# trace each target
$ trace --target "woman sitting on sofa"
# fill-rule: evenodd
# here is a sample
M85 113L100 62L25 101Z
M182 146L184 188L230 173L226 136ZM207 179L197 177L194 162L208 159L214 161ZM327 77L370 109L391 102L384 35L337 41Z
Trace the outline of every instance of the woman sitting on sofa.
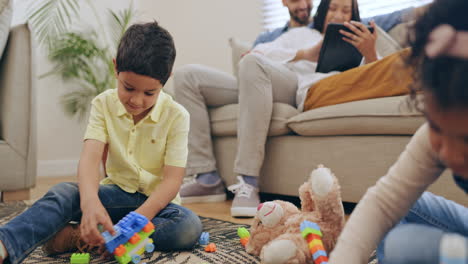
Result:
M196 65L186 66L175 73L175 98L191 113L191 129L189 137L189 155L187 167L187 174L197 174L194 178L183 185L180 192L183 203L217 201L225 199L224 186L217 171L211 143L210 125L207 106L219 106L239 102L238 133L237 153L234 170L239 176L239 183L228 188L235 193L230 215L251 217L255 215L259 201L257 180L264 160L265 144L272 116L273 102L282 102L296 107L296 91L302 80L303 73L315 72L317 54L321 46L322 34L329 23L345 23L359 38L359 42L353 42L369 63L377 58L375 47L376 33L371 33L361 23L349 21L361 21L356 0L322 0L314 19L314 30L306 26L291 28L274 41L258 45L240 61L238 79L223 73ZM309 17L312 0L283 0L284 5L289 5L291 17ZM297 9L292 8L295 4L299 5Z
M377 31L376 26L373 20L369 21L370 26L375 29L373 33L361 22L357 0L322 0L314 17L313 30L304 27L296 28L281 36L273 42L258 45L250 52L260 54L272 60L286 62L292 71L296 73L297 80L296 105L299 110L303 110L303 102L307 91L311 85L323 79L341 73L337 71L326 73L320 73L316 72L317 64L323 41L323 35L326 31L328 23L343 23L352 33L340 31L343 36L343 40L351 44L362 54L363 58L361 65L367 64L378 60L378 56L376 48Z
M316 108L354 101L383 97L403 95L409 93L408 85L411 81L412 70L407 67L403 67L403 60L409 53L408 49L392 54L382 59L377 60L377 56L375 50L376 30L372 35L364 25L351 22L355 27L347 27L352 30L354 34L343 32L344 36L343 39L354 46L360 51L364 58L363 62L361 66L344 72L317 73L309 70L304 74L298 88L296 100L299 110L306 111ZM302 51L302 57L310 57L316 59L317 53L320 47L314 47ZM417 18L424 14L429 5L425 5L415 8L412 12L412 17ZM371 25L375 28L375 24L371 23Z

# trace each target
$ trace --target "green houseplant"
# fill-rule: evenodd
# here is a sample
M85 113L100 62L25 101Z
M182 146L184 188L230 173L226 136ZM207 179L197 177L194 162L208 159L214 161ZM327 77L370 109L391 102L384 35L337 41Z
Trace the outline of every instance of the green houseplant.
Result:
M85 116L89 109L91 100L97 95L107 89L116 87L112 59L115 55L118 43L123 34L131 23L135 15L132 3L128 8L117 12L107 8L108 24L104 26L97 11L91 0L39 0L30 5L28 12L28 21L41 46L47 50L48 57L53 65L52 70L40 76L56 75L61 76L63 80L76 83L79 88L67 92L61 97L61 102L67 115L81 119ZM91 10L99 26L95 28L76 29L72 27L79 20L80 5L86 4Z

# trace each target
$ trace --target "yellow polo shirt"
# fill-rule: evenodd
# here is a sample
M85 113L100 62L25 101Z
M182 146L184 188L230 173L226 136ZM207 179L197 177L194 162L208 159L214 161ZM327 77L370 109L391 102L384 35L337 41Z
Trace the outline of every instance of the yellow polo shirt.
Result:
M177 103L167 94L161 91L155 105L148 115L135 125L132 116L128 113L118 98L117 89L110 89L100 94L93 100L88 124L84 139L95 139L108 144L109 150L106 165L107 177L101 181L101 184L116 184L125 191L130 193L139 192L149 196L158 184L162 181L164 164L179 167L185 167L188 153L189 114L182 106ZM178 194L172 202L180 204L180 198Z

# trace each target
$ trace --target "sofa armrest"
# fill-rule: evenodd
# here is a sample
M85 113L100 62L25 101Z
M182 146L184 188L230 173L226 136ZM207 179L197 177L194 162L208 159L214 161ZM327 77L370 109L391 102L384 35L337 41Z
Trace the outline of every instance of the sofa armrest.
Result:
M4 53L0 62L0 140L3 140L16 154L24 159L26 167L26 172L27 176L26 185L35 183L36 167L36 125L35 99L33 61L33 53L31 37L31 32L27 24L23 24L11 28L7 44Z

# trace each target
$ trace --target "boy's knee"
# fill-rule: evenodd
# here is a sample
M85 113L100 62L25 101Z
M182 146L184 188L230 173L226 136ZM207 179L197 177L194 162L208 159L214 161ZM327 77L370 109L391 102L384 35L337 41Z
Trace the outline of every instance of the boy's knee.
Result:
M175 247L181 249L189 249L193 248L198 241L202 232L202 226L201 222L199 218L196 214L191 211L187 210L186 214L184 218L183 223L181 223L181 228L183 231L183 235L179 235L177 240L175 241L176 243Z
M45 197L53 197L66 199L68 197L80 196L79 195L78 185L76 183L64 182L65 183L60 183L54 186L46 193Z
M154 238L159 242L155 243L158 249L159 250L184 250L191 249L195 246L198 241L202 231L202 225L200 220L198 216L191 211L187 209L183 208L181 211L179 208L179 215L172 221L177 221L176 226L171 230L170 235L166 234Z

